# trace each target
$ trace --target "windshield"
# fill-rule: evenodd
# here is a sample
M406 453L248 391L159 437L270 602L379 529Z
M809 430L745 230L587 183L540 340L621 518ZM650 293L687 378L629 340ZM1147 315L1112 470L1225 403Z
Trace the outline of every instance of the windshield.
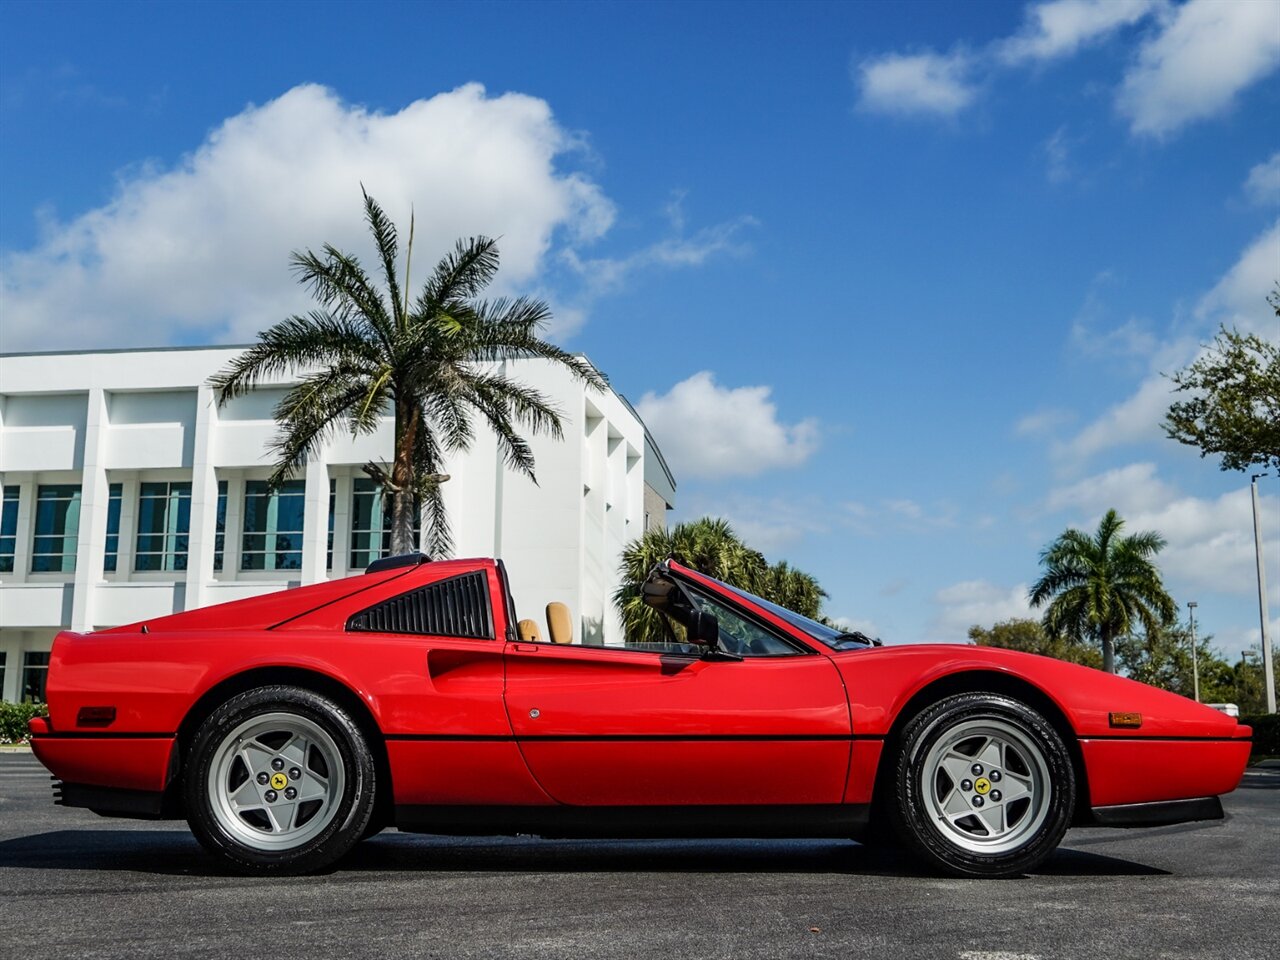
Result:
M706 577L728 592L752 603L768 611L828 647L838 650L845 650L865 647L870 645L866 640L841 630L814 620L711 577Z

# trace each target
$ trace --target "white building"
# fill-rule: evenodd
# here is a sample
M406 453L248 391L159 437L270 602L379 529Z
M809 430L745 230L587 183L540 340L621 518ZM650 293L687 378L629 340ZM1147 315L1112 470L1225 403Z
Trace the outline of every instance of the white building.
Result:
M0 696L13 701L40 693L53 637L61 629L97 629L356 573L381 553L389 539L381 497L361 468L366 462L390 460L393 425L354 440L341 432L299 476L275 493L267 493L274 408L288 384L282 380L218 408L207 380L243 347L0 355ZM471 451L448 461L449 480L443 487L458 556L496 556L506 560L519 614L540 620L547 601L568 603L585 643L622 641L612 600L621 548L649 525L663 526L676 484L641 421L622 396L585 387L557 365L530 358L508 363L509 372L551 398L563 415L565 440L531 437L539 486L503 467L493 436L479 425Z

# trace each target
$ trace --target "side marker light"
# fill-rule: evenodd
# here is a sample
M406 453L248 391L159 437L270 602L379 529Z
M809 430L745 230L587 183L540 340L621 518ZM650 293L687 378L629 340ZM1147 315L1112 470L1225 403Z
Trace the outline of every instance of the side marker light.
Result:
M116 718L116 708L112 706L86 706L80 708L77 714L77 726L92 727L102 727L109 726Z

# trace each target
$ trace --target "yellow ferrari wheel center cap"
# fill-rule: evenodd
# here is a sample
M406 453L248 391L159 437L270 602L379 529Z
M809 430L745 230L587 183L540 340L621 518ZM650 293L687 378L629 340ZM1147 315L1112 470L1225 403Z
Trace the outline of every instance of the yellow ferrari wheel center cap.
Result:
M288 783L288 777L283 772L278 772L271 776L270 783L271 787L277 791L285 788Z
M987 794L991 789L991 782L985 777L980 777L975 782L974 786L977 793L981 795Z

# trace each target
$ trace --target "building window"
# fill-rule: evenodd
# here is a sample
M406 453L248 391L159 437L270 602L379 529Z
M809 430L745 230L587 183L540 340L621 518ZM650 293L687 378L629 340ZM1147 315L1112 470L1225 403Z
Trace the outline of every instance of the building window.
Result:
M330 479L329 489L328 527L326 565L326 570L332 570L333 564L334 531L335 519L336 491L336 480Z
M56 484L38 486L32 557L32 573L53 572L74 573L76 562L77 540L81 501L81 487L77 484Z
M215 550L213 565L215 572L223 569L225 545L225 532L228 494L228 481L221 480L217 482L218 495L216 517Z
M0 507L0 573L12 573L14 569L16 545L17 520L20 491L20 487L16 485L5 485L3 489L3 501Z
M283 482L277 490L269 492L265 481L246 481L245 490L241 569L246 571L263 570L296 570L301 568L305 498L305 482L301 480Z
M36 703L45 703L46 685L50 655L48 652L35 652L29 651L24 653L22 680L22 686L20 696L21 702Z
M103 567L105 572L115 572L117 568L117 563L119 544L119 532L122 502L122 484L118 483L109 484L109 495L106 534Z
M387 555L390 550L393 496L387 495L372 479L356 478L353 485L350 569L362 569L375 560ZM420 543L420 520L416 514L412 537L415 547Z
M7 657L7 653L0 650L0 701L4 700L5 680Z
M140 485L137 545L135 556L135 569L139 571L183 571L187 566L191 502L191 482L149 482Z

